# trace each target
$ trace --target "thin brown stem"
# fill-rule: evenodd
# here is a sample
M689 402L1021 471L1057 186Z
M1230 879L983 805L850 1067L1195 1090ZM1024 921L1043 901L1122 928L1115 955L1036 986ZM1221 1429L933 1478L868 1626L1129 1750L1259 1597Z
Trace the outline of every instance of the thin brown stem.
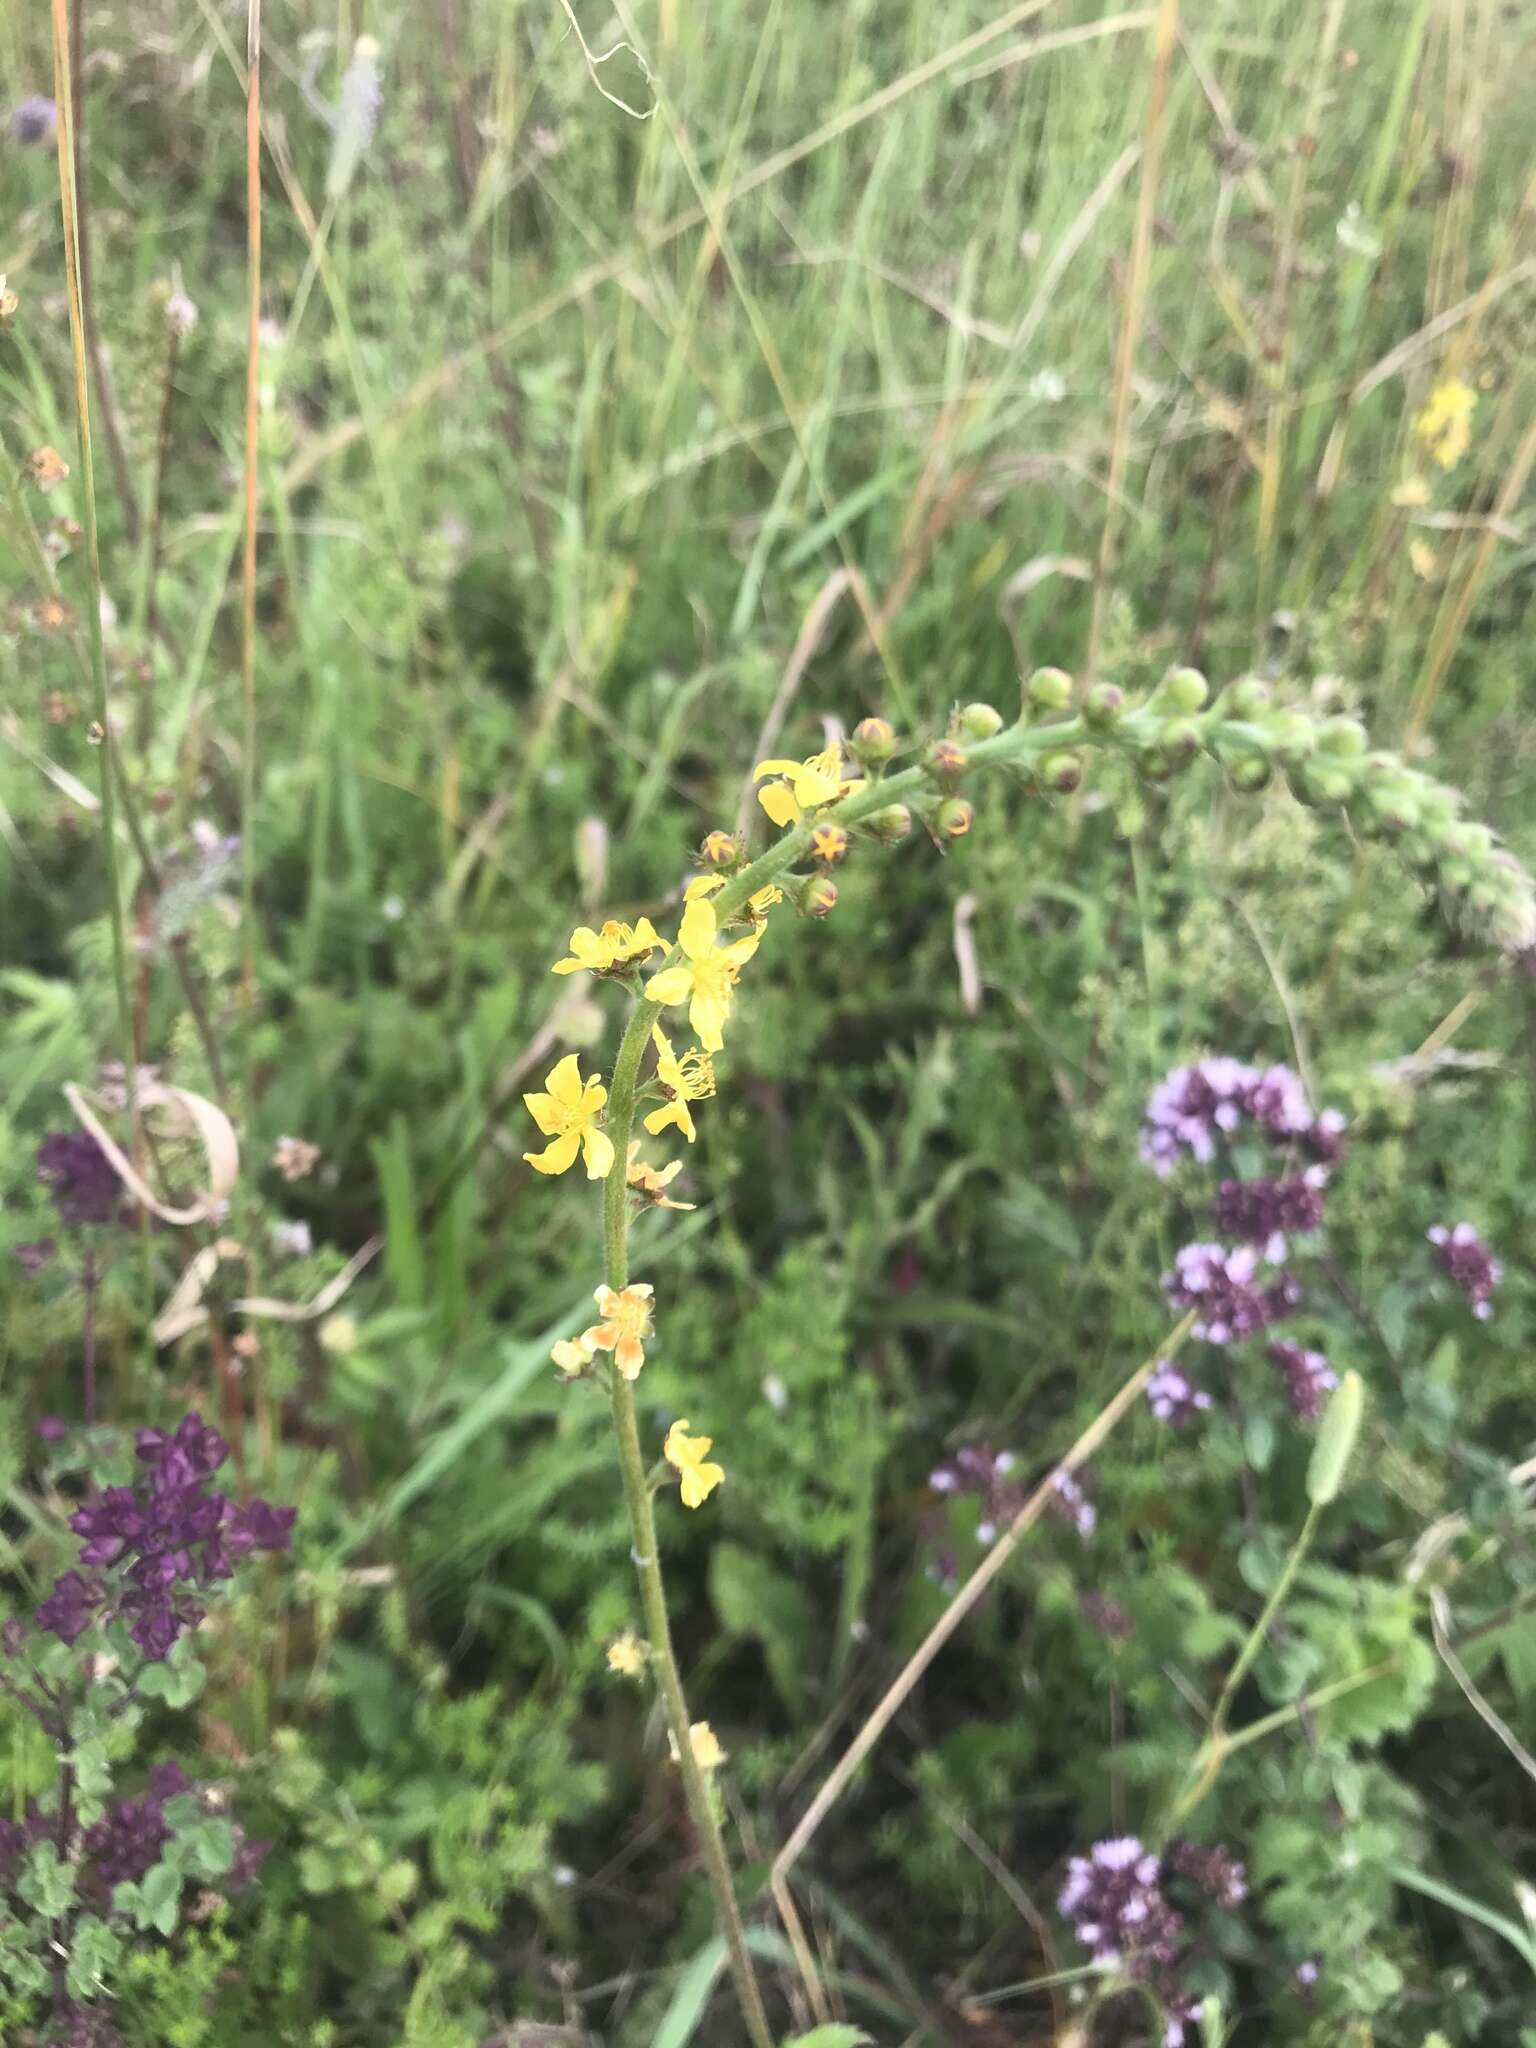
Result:
M73 132L73 167L77 201L77 246L80 286L91 371L99 406L103 436L129 542L136 545L140 528L139 507L110 375L95 315L93 248L88 169L88 135L85 84L84 16L85 0L72 0L70 11L71 124Z

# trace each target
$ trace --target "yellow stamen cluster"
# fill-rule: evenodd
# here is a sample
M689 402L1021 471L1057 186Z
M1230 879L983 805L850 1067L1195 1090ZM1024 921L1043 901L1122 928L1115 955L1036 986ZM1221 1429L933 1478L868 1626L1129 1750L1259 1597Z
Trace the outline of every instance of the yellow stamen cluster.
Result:
M644 1128L654 1137L674 1124L690 1144L696 1140L696 1129L689 1106L690 1102L712 1097L717 1089L713 1064L708 1054L693 1047L679 1057L675 1055L671 1043L658 1024L651 1032L657 1055L656 1078L667 1098L663 1105L644 1116Z

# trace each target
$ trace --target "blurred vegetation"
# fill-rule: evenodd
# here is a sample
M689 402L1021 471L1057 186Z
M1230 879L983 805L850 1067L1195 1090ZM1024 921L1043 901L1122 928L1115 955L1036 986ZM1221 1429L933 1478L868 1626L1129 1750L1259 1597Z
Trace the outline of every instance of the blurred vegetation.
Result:
M658 1716L603 1661L638 1612L603 1406L546 1364L599 1277L594 1191L528 1175L520 1095L571 1045L612 1056L613 1010L547 972L580 918L670 914L703 833L737 821L751 764L878 712L920 738L969 698L1015 709L1019 674L1045 661L1141 688L1178 660L1367 720L1535 860L1531 494L1536 237L1529 87L1536 17L1493 0L1188 0L1159 108L1151 89L1155 17L1062 0L997 17L971 0L581 10L592 70L560 5L267 6L255 802L242 806L239 537L246 276L242 9L210 0L95 0L82 11L93 303L112 394L94 390L111 708L145 846L122 837L136 1055L185 1088L220 1094L180 971L202 995L243 1151L213 1323L157 1348L147 1330L200 1240L168 1230L119 1239L99 1311L108 1419L244 1414L263 1491L300 1507L295 1559L266 1569L210 1647L202 1762L272 1846L258 1897L140 1959L122 2024L131 2042L462 2048L547 2040L732 2044L736 2020L710 1987L710 1915ZM1533 1452L1536 985L1462 946L1397 865L1275 792L1237 797L1208 765L1163 788L1100 765L1070 798L985 782L967 838L855 854L827 925L775 923L755 963L680 1192L697 1210L642 1219L634 1259L667 1306L639 1392L647 1431L706 1406L731 1483L663 1534L689 1691L731 1752L726 1809L777 2020L810 2023L761 1880L775 1849L949 1595L937 1557L982 1554L926 1484L946 1450L984 1440L1041 1474L1168 1328L1157 1279L1202 1212L1136 1156L1148 1088L1204 1050L1290 1064L1351 1126L1305 1336L1369 1382L1368 1446L1243 1697L1244 1722L1376 1663L1383 1675L1233 1755L1196 1825L1247 1860L1254 1897L1200 1959L1241 2044L1533 2042L1530 1785L1434 1650L1420 1559L1428 1530L1476 1701L1528 1732L1536 1697L1532 1508L1509 1474ZM800 1867L817 1954L841 2008L883 2044L1066 2042L1079 1989L1054 1901L1067 1854L1140 1827L1179 1772L1303 1516L1307 1444L1260 1364L1198 1430L1170 1433L1140 1405L1094 1461L1094 1540L1048 1519L915 1693ZM57 612L26 535L81 516L78 473L46 494L19 483L0 517L0 1231L9 1250L52 1228L35 1147L124 1047L115 1017L78 545L59 535ZM18 1607L66 1560L65 1503L39 1474L35 1421L79 1412L80 1302L65 1261L36 1277L0 1261L5 1569ZM7 483L39 444L76 456L55 156L0 141L0 267L19 304L0 343ZM1479 1324L1428 1263L1425 1229L1466 1215L1506 1265L1495 1318ZM53 91L47 21L35 7L0 19L6 103ZM1475 394L1465 451L1443 463L1413 423L1449 379ZM378 1231L384 1245L323 1314L241 1319L234 1295L310 1302ZM379 38L377 133L352 129L345 83L362 34ZM50 1762L0 1699L16 1811ZM240 837L252 870L207 877L197 822ZM1094 2041L1148 2041L1146 2011L1116 2003ZM1118 1601L1134 1627L1107 1639L1079 1605L1089 1591ZM302 1180L268 1163L284 1135L320 1148ZM200 314L172 346L168 293Z

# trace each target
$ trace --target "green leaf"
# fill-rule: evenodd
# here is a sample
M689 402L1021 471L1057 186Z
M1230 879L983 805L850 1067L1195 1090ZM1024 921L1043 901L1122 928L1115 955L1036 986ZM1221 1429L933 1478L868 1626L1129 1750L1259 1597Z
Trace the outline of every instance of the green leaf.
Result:
M44 1841L35 1845L28 1855L16 1885L17 1894L41 1917L50 1920L59 1918L73 1901L75 1893L73 1867L61 1861L56 1843Z
M809 2032L786 2040L782 2048L864 2048L872 2038L856 2027L840 2023L830 2023L815 2028Z
M1348 1370L1331 1396L1320 1425L1307 1476L1307 1495L1314 1506L1329 1505L1338 1495L1360 1431L1364 1410L1364 1385L1357 1371Z
M710 1554L710 1595L723 1627L732 1632L760 1640L773 1682L788 1709L797 1713L802 1710L806 1692L805 1676L808 1652L817 1635L816 1616L800 1584L739 1544L719 1543Z
M151 1926L167 1937L174 1932L178 1923L183 1874L167 1862L161 1862L150 1870L139 1885L136 1906L137 1923L142 1928Z

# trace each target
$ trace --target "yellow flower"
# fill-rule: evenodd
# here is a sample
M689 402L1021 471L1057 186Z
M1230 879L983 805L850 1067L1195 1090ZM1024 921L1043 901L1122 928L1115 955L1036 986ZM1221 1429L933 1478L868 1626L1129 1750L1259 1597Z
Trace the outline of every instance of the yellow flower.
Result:
M727 945L716 945L717 923L714 908L705 897L696 897L683 913L678 942L683 959L654 975L644 988L647 999L667 1006L689 1002L689 1019L703 1049L713 1054L723 1046L723 1030L740 970L758 946L759 934L755 931Z
M595 1348L582 1337L571 1340L563 1339L556 1342L550 1353L551 1358L568 1380L581 1377L592 1363Z
M664 1169L653 1168L638 1158L642 1141L635 1139L629 1146L627 1166L627 1185L651 1205L678 1211L693 1211L698 1205L673 1200L664 1192L682 1168L682 1160L673 1160Z
M649 1646L630 1629L623 1633L607 1647L606 1659L609 1670L619 1675L635 1677L645 1669Z
M1394 507L1405 509L1421 508L1429 504L1431 496L1429 483L1419 474L1409 474L1391 493L1391 502Z
M1441 468L1451 469L1463 458L1470 444L1470 425L1478 394L1462 380L1451 377L1436 385L1414 423L1414 431L1429 455Z
M645 1361L644 1340L651 1335L651 1323L653 1288L649 1283L632 1283L619 1292L603 1285L596 1289L594 1297L603 1320L583 1332L580 1342L593 1348L612 1352L617 1369L626 1380L636 1379Z
M725 1477L722 1466L706 1461L714 1439L707 1437L690 1438L687 1433L689 1426L687 1417L673 1422L663 1446L664 1457L679 1471L682 1504L695 1510Z
M648 918L642 917L634 928L616 920L608 920L596 931L586 926L576 928L571 935L569 956L554 964L552 972L566 974L582 971L602 974L644 958L664 945Z
M691 1724L689 1731L689 1740L694 1760L702 1771L711 1772L720 1768L727 1760L728 1756L707 1720ZM669 1749L674 1763L680 1761L676 1737L668 1730Z
M784 891L775 884L769 883L751 895L736 915L749 921L760 930L765 922L769 909L784 900ZM693 878L684 889L685 901L690 903L698 898L711 896L726 886L727 877L717 874L707 874Z
M1438 560L1435 550L1425 542L1417 538L1409 540L1408 551L1411 565L1415 574L1423 580L1434 581L1438 572Z
M657 1052L657 1079L668 1098L664 1105L644 1116L644 1127L653 1136L675 1124L690 1144L696 1140L696 1130L689 1106L689 1102L714 1096L716 1085L713 1065L708 1055L692 1048L679 1059L674 1054L670 1041L658 1025L653 1026L652 1036Z
M758 792L759 802L772 821L782 827L798 822L805 811L836 801L863 785L859 780L846 780L841 775L841 748L833 746L803 762L774 758L758 764L752 773L754 782L766 776L783 777Z
M579 1149L583 1155L589 1180L605 1178L614 1163L614 1144L595 1124L607 1100L607 1089L594 1077L581 1080L578 1055L572 1052L561 1059L545 1080L547 1093L525 1093L524 1102L542 1134L552 1140L542 1153L524 1153L523 1158L542 1174L561 1174L574 1164Z

